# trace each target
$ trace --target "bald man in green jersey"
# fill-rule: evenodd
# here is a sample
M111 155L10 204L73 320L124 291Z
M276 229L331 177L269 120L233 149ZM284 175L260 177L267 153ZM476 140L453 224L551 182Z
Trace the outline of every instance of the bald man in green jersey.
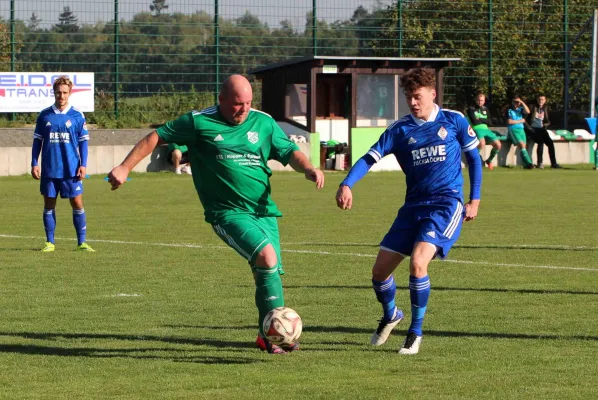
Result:
M159 145L166 143L174 143L187 146L190 162L194 169L193 180L201 202L205 210L205 220L212 225L214 232L228 245L250 263L256 285L255 300L259 316L259 330L256 342L259 348L270 353L281 354L298 349L298 345L282 348L266 340L262 327L263 319L270 310L284 305L283 289L280 275L282 271L278 225L276 218L282 215L270 197L271 189L269 179L272 173L267 163L270 158L290 166L296 171L305 174L306 179L316 183L318 190L324 186L323 172L311 166L308 159L286 135L269 115L252 108L252 89L248 80L240 75L232 75L225 80L221 86L218 105L199 111L191 111L157 129L138 142L122 163L109 173L108 179L113 191L125 182L130 171Z

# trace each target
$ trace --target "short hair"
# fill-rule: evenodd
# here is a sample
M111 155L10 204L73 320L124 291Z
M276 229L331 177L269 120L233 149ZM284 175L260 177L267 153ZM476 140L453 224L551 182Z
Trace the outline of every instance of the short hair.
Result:
M478 98L484 96L482 97L486 97L486 95L484 93L480 92L476 94L475 98Z
M435 71L430 69L418 68L412 70L401 76L400 81L400 87L407 93L411 93L417 90L422 87L435 88L436 84Z
M66 76L61 76L56 79L53 84L53 90L56 91L59 85L67 85L69 88L69 92L71 91L73 84L69 77L65 75Z

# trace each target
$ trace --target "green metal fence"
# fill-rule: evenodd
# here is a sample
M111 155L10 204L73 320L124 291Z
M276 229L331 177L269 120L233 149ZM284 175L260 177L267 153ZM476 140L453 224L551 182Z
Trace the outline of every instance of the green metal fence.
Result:
M94 72L96 83L96 112L88 114L89 122L109 126L120 127L162 122L188 109L213 104L219 81L231 73L246 74L252 67L308 55L422 57L459 57L464 61L447 69L445 76L445 101L449 107L460 108L471 102L476 91L485 91L495 106L506 103L515 92L530 98L542 91L555 108L563 107L566 68L580 88L571 98L571 105L583 111L588 111L591 32L579 34L598 4L598 0L452 0L436 1L414 0L155 0L100 0L67 4L69 0L1 0L0 5L0 71L61 71ZM16 120L30 122L34 116L17 114ZM575 46L567 51L575 37Z

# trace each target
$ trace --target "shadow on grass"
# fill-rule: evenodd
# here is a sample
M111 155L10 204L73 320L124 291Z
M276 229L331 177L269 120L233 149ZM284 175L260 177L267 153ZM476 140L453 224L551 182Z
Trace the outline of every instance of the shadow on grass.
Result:
M555 335L524 333L507 333L485 332L475 332L445 331L425 330L423 335L427 336L450 337L472 337L494 339L519 339L542 340L579 340L598 341L598 336L590 336L576 335L572 336L566 335ZM332 334L338 333L361 334L371 335L373 332L373 328L360 328L344 326L326 326L311 325L303 327L303 332L323 333ZM222 330L240 329L255 330L255 326L250 325L230 327L226 326L174 325L166 325L163 327L174 328L186 328L199 329ZM396 335L402 335L407 333L406 329L402 330L400 329L392 332ZM328 342L339 345L354 344L362 345L364 343Z
M546 289L517 289L495 288L468 288L452 287L432 286L432 291L462 291L485 292L508 293L531 294L549 295L556 294L587 295L598 295L598 292L584 291L577 291L557 289L556 290ZM372 290L371 286L351 285L284 285L285 289L346 289L352 290L356 289L361 290ZM408 286L397 286L397 290L408 290Z
M20 252L24 251L29 252L37 252L41 254L41 248L28 248L22 247L24 248L0 248L0 252Z
M11 353L64 356L107 358L123 357L127 358L168 360L176 362L183 362L213 364L246 364L259 362L263 360L249 358L222 356L224 357L191 355L187 357L183 356L173 356L168 354L158 355L141 353L160 352L170 352L178 354L182 352L196 353L197 350L182 349L174 347L170 348L144 348L124 349L102 348L57 347L26 344L0 344L0 353ZM142 342L157 342L188 345L207 346L230 351L244 351L248 349L257 350L252 342L242 342L207 339L191 339L185 338L139 335L101 334L85 333L47 333L25 332L0 332L0 336L19 337L27 339L47 340L68 339L78 340L85 339L91 340L96 339L116 340Z
M209 364L250 364L263 361L258 359L235 357L224 357L191 355L187 357L181 356L177 356L146 354L138 354L148 352L175 352L180 354L181 350L177 349L155 349L151 348L145 349L117 349L95 348L69 348L35 345L31 345L9 344L11 345L0 345L0 353L9 353L33 355L48 355L66 357L114 358L129 358L143 360L163 360L177 362Z

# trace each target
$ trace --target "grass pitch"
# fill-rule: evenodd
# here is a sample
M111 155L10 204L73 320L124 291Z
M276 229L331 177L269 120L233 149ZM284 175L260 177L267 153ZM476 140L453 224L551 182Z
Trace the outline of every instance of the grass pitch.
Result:
M69 202L58 201L56 253L43 254L42 200L37 182L28 177L0 177L0 399L261 399L279 397L290 399L467 399L598 399L598 321L598 250L597 173L583 166L563 170L527 171L503 168L484 172L482 207L477 221L467 223L448 261L434 261L430 268L432 290L420 354L409 358L396 354L409 324L408 268L402 264L395 275L399 286L397 302L408 315L384 347L373 348L367 345L381 312L370 285L370 273L378 243L390 225L404 197L403 173L370 173L354 189L354 210L342 211L335 207L334 195L344 173L326 173L326 188L319 192L298 173L276 173L273 177L273 195L285 215L281 220L286 304L300 312L304 322L302 351L285 356L267 355L254 348L257 314L253 302L253 284L247 264L220 241L203 220L203 213L189 177L169 174L139 174L114 193L100 175L84 181L89 243L98 251L92 254L77 252Z

